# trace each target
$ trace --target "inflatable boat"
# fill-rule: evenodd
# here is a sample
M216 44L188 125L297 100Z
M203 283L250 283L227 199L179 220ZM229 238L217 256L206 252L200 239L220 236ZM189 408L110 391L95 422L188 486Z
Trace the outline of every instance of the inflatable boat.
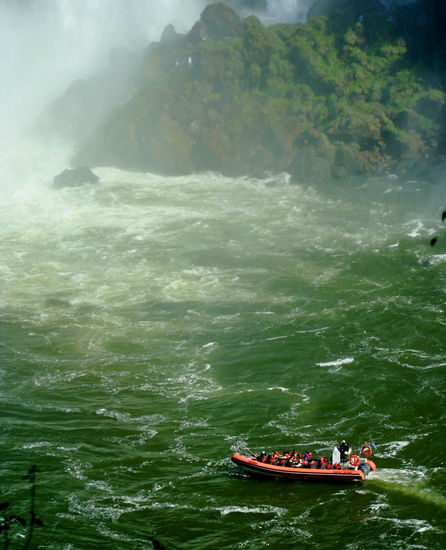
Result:
M277 451L268 455L263 452L258 455L254 453L237 452L232 455L232 461L245 472L251 475L267 478L290 480L345 482L361 482L366 478L369 472L376 469L375 463L368 458L372 453L373 448L371 444L363 446L359 454L340 451L341 446L335 448L330 459L323 457L312 459L312 454L307 452L303 457L300 453L285 453L281 456Z

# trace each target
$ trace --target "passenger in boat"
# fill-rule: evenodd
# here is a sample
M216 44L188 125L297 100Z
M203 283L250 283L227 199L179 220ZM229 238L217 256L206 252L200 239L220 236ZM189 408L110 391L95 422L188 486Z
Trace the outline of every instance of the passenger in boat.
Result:
M263 451L257 456L257 460L260 462L265 463L267 459L267 455L266 455L265 451Z
M294 451L292 458L292 462L291 466L294 467L301 467L302 457L301 453L295 452Z
M317 464L317 468L319 469L323 468L324 465L326 465L328 459L325 457L320 457L318 460Z
M302 457L301 453L295 452L293 452L293 454L291 458L291 466L294 467L300 467L301 465Z
M306 451L306 452L303 459L303 465L306 467L310 467L314 465L314 460L312 460L312 452L308 451Z
M287 454L289 455L284 465L289 467L292 466L295 461L296 455L295 449L290 453Z
M285 452L280 456L279 460L279 464L281 465L285 465L289 458L290 458L291 454L290 452Z
M344 440L343 440L341 444L337 447L339 451L340 455L340 458L341 462L348 460L351 453L351 449L348 443Z

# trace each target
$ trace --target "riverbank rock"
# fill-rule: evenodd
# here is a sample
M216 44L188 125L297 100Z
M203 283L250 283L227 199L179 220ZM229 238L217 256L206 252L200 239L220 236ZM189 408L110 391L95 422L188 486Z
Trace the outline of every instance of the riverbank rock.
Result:
M55 187L59 188L70 187L75 187L87 184L97 183L99 180L99 178L89 167L83 166L70 169L66 169L62 172L53 178L53 182Z

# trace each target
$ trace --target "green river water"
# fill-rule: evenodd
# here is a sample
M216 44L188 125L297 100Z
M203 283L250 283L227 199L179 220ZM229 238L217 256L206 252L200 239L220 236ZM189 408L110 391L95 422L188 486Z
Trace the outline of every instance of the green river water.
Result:
M0 423L2 501L10 502L9 512L28 517L29 485L23 478L32 463L37 465L36 514L45 524L34 529L33 547L50 549L151 548L155 538L168 549L273 548L443 548L446 531L445 423L446 357L446 229L440 222L446 199L442 188L390 178L308 186L278 175L263 179L229 178L211 173L175 178L98 168L99 185L59 190L52 188L52 177L66 166L68 152L49 146L26 145L1 160L0 247ZM344 438L356 446L374 439L377 469L363 485L335 485L262 481L243 476L230 462L231 452L246 446L254 450L295 449L325 454ZM10 530L11 548L23 548L25 529L15 526ZM428 243L435 234L440 238L433 249Z

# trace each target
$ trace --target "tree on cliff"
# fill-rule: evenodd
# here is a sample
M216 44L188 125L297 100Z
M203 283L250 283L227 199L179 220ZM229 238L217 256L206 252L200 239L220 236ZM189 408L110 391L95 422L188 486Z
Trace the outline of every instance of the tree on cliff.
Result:
M369 9L363 18L337 13L311 18L306 24L263 26L254 15L242 20L224 3L209 5L188 34L152 45L142 65L144 84L129 102L117 109L81 148L76 159L77 164L112 164L129 168L177 174L201 170L217 170L230 174L253 173L260 174L267 170L286 171L306 179L326 179L358 174L368 175L388 170L423 172L433 163L443 160L444 151L440 128L445 102L445 93L431 81L425 81L409 56L407 43L398 32L396 21L402 12L398 10L392 19L378 1L375 9Z

